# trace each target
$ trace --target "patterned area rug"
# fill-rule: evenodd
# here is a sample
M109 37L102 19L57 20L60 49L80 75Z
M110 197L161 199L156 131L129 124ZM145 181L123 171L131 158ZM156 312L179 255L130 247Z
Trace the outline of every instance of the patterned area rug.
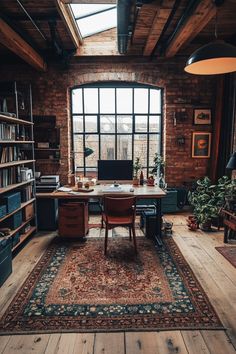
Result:
M92 238L82 243L75 243L66 244L58 241L51 244L20 289L0 322L0 333L27 333L105 331L134 330L197 329L212 329L223 328L207 297L172 238L167 239L163 248L156 250L152 241L139 236L137 241L139 253L137 258L134 254L132 243L126 237L109 238L108 257L103 256L103 239Z
M223 246L221 247L215 247L217 251L223 255L236 269L236 246Z

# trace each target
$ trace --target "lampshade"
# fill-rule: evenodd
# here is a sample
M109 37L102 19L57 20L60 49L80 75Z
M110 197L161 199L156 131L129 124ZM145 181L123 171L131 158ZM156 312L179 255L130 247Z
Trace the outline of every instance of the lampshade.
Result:
M234 152L232 156L230 158L227 164L226 169L232 170L236 170L236 152Z
M236 71L236 47L223 41L217 40L201 47L194 52L189 58L184 69L188 73L200 75L206 75L221 74L228 73Z

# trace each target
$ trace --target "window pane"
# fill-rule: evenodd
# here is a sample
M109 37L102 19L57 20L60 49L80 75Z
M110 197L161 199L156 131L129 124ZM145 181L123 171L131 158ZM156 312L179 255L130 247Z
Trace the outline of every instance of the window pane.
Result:
M97 116L85 116L85 131L88 132L97 132Z
M115 113L115 89L113 88L106 88L104 89L100 89L100 112L103 113Z
M79 27L82 37L87 37L96 33L102 32L109 29L113 28L117 26L117 12L116 8L101 13L95 14L94 15L77 20L77 23Z
M82 97L82 89L74 89L72 92L72 112L75 113L81 113L83 112Z
M101 159L110 160L116 159L115 158L115 135L101 135Z
M132 113L132 89L128 88L121 88L117 89L117 113L125 113L127 114Z
M83 173L83 169L82 169L84 165L82 164L84 163L83 160L83 155L81 154L76 153L74 154L75 162L75 171L77 172L81 172L82 175Z
M76 133L82 133L83 131L83 116L73 116L73 132Z
M76 153L80 153L82 157L83 155L83 135L74 135L74 140L73 138L74 142L73 151Z
M140 157L140 160L143 167L145 167L147 163L147 134L134 134L134 161L136 157Z
M159 116L149 116L149 131L152 132L160 132L161 130L161 123L160 125L161 117Z
M135 116L135 132L147 132L147 116Z
M153 162L155 153L161 154L160 153L160 135L154 134L150 134L149 137L149 165L151 168L152 170L154 164Z
M83 17L87 15L92 14L98 11L100 11L114 7L114 4L101 4L71 4L71 8L74 14L75 18L78 18Z
M114 133L115 131L115 118L116 117L107 115L108 116L102 116L101 114L100 119L100 132L103 133Z
M117 135L117 159L123 160L127 160L132 159L132 135Z
M161 113L161 90L151 89L150 90L150 113Z
M85 160L86 166L91 166L96 167L97 165L97 161L99 158L99 144L98 135L90 134L85 136L85 148L88 148L93 150L93 154L92 152L89 156L85 157Z
M134 90L134 112L137 113L148 113L148 89L145 89L137 88L135 89Z
M132 131L132 116L117 116L117 132L120 133L131 133Z
M85 88L84 91L84 112L87 113L97 113L98 111L98 89L96 88Z

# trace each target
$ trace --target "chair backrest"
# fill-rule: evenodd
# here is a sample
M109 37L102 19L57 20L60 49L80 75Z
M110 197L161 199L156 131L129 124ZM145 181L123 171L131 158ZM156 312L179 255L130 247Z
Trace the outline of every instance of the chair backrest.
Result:
M104 196L103 201L104 208L104 212L106 215L117 216L126 216L135 215L136 207L136 197L131 196L127 197L121 196L115 196L109 197L111 196Z

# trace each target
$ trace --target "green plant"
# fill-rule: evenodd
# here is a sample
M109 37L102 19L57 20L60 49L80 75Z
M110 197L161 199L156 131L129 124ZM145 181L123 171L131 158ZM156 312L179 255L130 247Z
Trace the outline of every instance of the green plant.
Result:
M156 153L155 153L153 161L154 166L152 170L150 171L155 175L160 175L158 174L162 173L164 174L164 170L165 164L164 158L160 155Z
M197 181L197 187L193 192L189 192L188 196L190 204L193 206L193 213L197 220L199 224L203 224L210 223L213 218L217 218L222 207L224 206L226 198L234 194L236 195L235 182L230 180L227 176L222 176L217 182L217 184L212 184L210 178L206 177Z
M134 173L134 178L137 179L138 177L138 172L141 170L142 166L140 161L140 157L136 157L133 167Z

